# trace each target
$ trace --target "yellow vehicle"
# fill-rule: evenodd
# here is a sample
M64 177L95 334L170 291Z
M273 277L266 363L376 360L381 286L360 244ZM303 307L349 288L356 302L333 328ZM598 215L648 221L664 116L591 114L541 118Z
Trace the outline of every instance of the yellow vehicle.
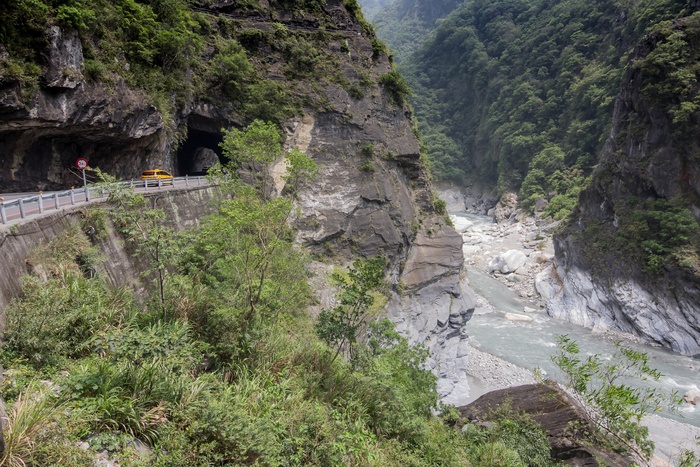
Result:
M173 176L169 173L163 170L159 169L155 169L151 170L147 170L143 172L140 176L141 180L148 181L150 186L150 181L155 181L162 180L162 183L167 184L171 184L172 182Z

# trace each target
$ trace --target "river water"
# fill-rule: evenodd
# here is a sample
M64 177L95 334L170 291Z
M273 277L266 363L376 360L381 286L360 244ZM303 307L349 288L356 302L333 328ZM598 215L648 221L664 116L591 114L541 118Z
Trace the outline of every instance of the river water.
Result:
M539 309L536 305L524 301L505 285L486 273L467 265L467 272L472 289L492 305L496 311L483 313L477 312L467 324L472 345L483 351L501 358L518 366L532 370L539 369L549 378L561 380L561 374L550 358L556 351L557 335L567 335L578 343L582 356L598 354L608 359L615 351L614 343L608 336L565 322L552 319L543 311L524 313L524 307ZM700 360L682 356L660 348L625 341L624 344L636 350L645 352L649 357L650 366L659 370L663 375L659 381L646 383L669 394L676 392L681 396L689 389L697 389L700 382ZM700 410L696 411L694 406L684 404L678 412L664 415L685 423L700 426ZM461 213L458 217L465 217L477 226L493 223L490 217ZM532 322L509 321L504 318L504 313L520 313L533 318Z

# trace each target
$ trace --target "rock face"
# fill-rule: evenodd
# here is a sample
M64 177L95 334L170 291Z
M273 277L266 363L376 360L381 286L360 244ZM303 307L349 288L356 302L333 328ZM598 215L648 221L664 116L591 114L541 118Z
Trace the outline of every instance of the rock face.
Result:
M523 412L531 416L533 420L542 426L545 431L552 450L552 457L571 465L582 466L629 466L631 463L629 459L588 446L572 430L572 426L579 424L586 426L590 423L586 418L577 403L555 385L532 384L489 392L474 402L458 409L464 418L474 421L488 420L490 414L503 405L507 403L514 412Z
M495 188L487 188L478 184L475 184L462 187L457 187L450 185L438 185L437 190L438 196L447 203L447 210L450 212L460 212L464 211L477 214L485 214L495 207L498 201L498 197L495 192Z
M618 330L639 336L680 353L691 355L700 353L700 275L697 268L697 235L691 234L685 250L669 253L675 244L669 240L681 227L681 222L659 223L657 219L676 213L692 229L692 217L700 221L700 163L697 158L698 134L695 129L678 123L671 110L676 101L653 99L648 93L654 90L654 80L669 79L664 68L655 68L662 78L655 76L644 66L631 66L615 105L612 129L591 184L581 195L573 220L555 239L556 266L538 279L538 289L548 300L547 309L550 315L589 327ZM633 62L644 63L645 58L670 39L659 32L646 37L633 55ZM688 33L688 47L697 47L697 24L692 35L688 19L680 19L669 26L669 32ZM696 111L689 117L696 126L698 115ZM661 247L665 253L655 256ZM629 246L635 243L641 244L634 249Z
M194 152L192 165L191 170L196 173L204 173L210 168L219 162L219 159L217 155L212 149L208 148L204 148L200 147Z
M499 272L502 274L507 274L515 272L524 265L527 260L527 256L520 250L509 250L504 253L491 259L489 262L488 267L489 272Z
M388 307L390 317L400 332L407 333L413 342L424 344L431 352L429 367L438 377L438 392L445 403L456 404L464 401L469 393L467 374L469 350L465 325L472 315L476 306L476 298L460 277L463 261L461 236L439 218L432 218L425 222L411 248L399 280L404 289L404 293L395 295Z
M514 220L518 209L518 197L515 193L509 192L511 193L504 193L501 197L496 206L489 210L487 214L495 219L496 223L505 223Z

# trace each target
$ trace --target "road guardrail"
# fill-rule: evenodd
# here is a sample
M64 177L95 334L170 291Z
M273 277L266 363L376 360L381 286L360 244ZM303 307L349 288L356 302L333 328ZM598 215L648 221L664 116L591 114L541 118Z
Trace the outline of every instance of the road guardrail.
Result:
M108 197L107 185L98 184L93 186L89 185L81 188L45 193L40 192L36 195L8 200L0 200L0 220L3 225L11 221L30 217L42 214L48 210L58 210L63 207L89 202L90 200ZM119 182L111 185L125 186L135 189L141 189L145 192L152 190L172 189L179 185L185 187L207 184L208 180L203 176L185 176L166 179L150 180L135 180Z

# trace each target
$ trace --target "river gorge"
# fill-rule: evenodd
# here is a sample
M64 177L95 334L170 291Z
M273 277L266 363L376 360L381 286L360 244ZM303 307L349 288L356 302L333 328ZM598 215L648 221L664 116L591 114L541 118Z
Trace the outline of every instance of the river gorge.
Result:
M469 285L478 298L473 318L466 325L469 347L467 375L469 382L468 394L451 394L450 398L471 402L487 391L535 382L534 372L541 372L542 376L562 382L563 375L550 358L556 353L557 335L567 335L578 343L584 356L598 354L607 359L615 352L615 340L622 340L623 344L648 355L651 366L661 371L663 375L657 383L647 383L669 395L675 394L681 397L688 391L697 390L700 361L694 358L680 355L659 347L646 344L634 337L607 331L593 330L549 317L545 311L544 303L534 289L537 274L548 268L553 260L551 239L547 234L548 227L539 225L531 218L518 222L497 224L490 216L453 210L451 217L456 229L464 238L465 264ZM700 434L700 413L693 405L683 402L676 412L646 418L645 422L657 446L657 456L667 459L694 445L694 437ZM512 272L502 273L500 269L493 271L505 252L520 252L524 261Z

